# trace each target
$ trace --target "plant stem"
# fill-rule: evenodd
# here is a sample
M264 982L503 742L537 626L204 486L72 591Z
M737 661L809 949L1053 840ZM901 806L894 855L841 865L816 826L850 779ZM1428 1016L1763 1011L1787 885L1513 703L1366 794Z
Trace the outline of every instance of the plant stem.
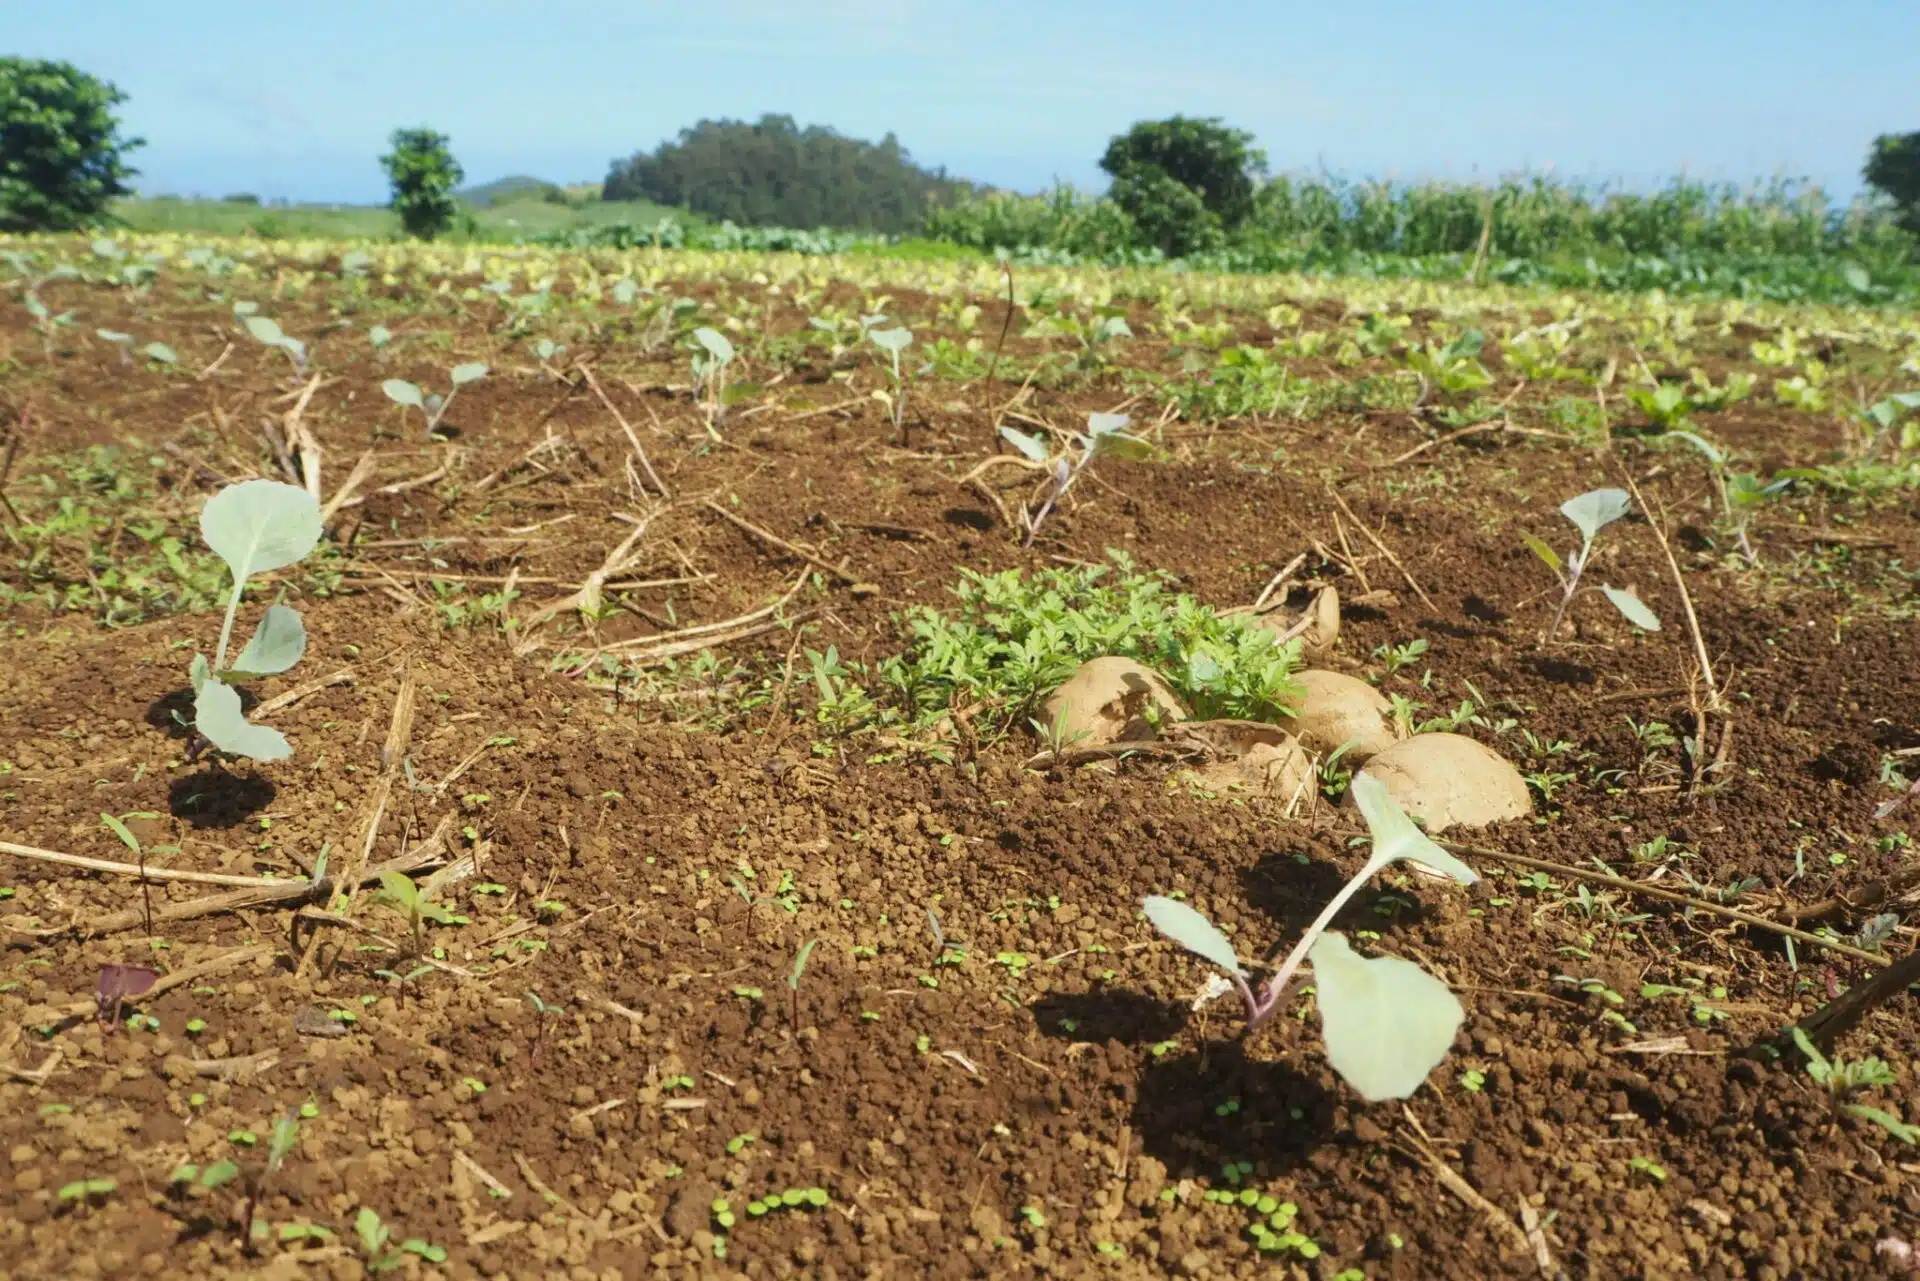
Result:
M1339 912L1379 868L1371 863L1344 886L1325 907L1319 916L1307 929L1285 960L1266 985L1258 1005L1249 1016L1249 1028L1262 1023L1274 1013L1288 982L1298 970L1311 948Z
M211 672L216 675L224 668L226 655L244 588L244 579L236 578L220 634Z
M1562 600L1557 608L1544 639L1550 644L1556 635L1566 610L1577 590L1591 544L1583 545L1581 555L1569 566L1570 574L1566 581Z

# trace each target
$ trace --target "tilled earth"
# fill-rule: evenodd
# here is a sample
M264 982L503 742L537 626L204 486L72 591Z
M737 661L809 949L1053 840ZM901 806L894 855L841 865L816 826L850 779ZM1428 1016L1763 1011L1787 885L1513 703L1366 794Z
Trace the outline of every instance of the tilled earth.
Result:
M409 975L408 924L363 889L347 911L258 900L190 916L180 906L248 887L174 880L152 886L153 938L136 878L1 854L0 1272L17 1277L362 1276L361 1209L389 1224L398 1272L469 1277L793 1276L1846 1277L1890 1266L1875 1243L1920 1234L1920 1163L1899 1138L1835 1107L1799 1063L1744 1054L1876 967L1696 908L1483 859L1472 891L1383 883L1341 917L1448 980L1469 1011L1454 1052L1407 1104L1363 1105L1327 1068L1308 1003L1243 1040L1231 1000L1193 1008L1206 970L1153 936L1140 897L1180 890L1260 957L1289 944L1363 857L1348 810L1205 792L1167 763L1029 771L1032 738L926 753L897 733L834 734L820 723L802 648L872 663L907 644L898 611L943 600L958 571L1101 561L1112 547L1219 607L1246 603L1295 554L1352 599L1336 661L1440 712L1475 698L1485 737L1537 781L1537 816L1465 839L1773 917L1882 881L1912 860L1881 762L1920 743L1914 495L1867 505L1801 494L1755 523L1756 569L1710 531L1707 480L1691 458L1502 432L1461 438L1383 466L1440 431L1405 413L1330 413L1307 420L1160 421L1161 462L1100 464L1026 550L981 489L965 484L1018 380L927 385L902 447L864 368L850 388L803 369L712 438L667 362L600 350L594 387L562 361L544 372L481 318L428 306L414 328L447 336L435 359L327 350L301 420L324 450L327 495L370 448L376 472L330 522L330 559L274 576L312 632L301 667L256 687L296 755L262 767L195 754L178 720L188 654L212 648L220 610L114 612L75 532L52 541L61 608L17 598L0 667L0 834L16 846L131 862L100 814L121 815L155 867L253 880L397 859L426 844L459 862L439 893L457 919L427 927L431 967ZM10 307L4 407L27 422L7 490L19 521L38 521L90 446L142 487L126 526L96 532L116 554L143 555L138 511L186 530L218 479L281 473L260 422L284 422L300 384L256 346L197 378L232 335L225 304L163 286L143 303L69 286L88 328L174 333L184 373L161 379L98 341L44 345ZM1708 720L1716 772L1696 788L1683 747L1702 692L1681 605L1654 529L1641 516L1608 530L1594 575L1637 590L1668 624L1642 635L1584 595L1565 638L1542 646L1551 582L1518 534L1568 542L1557 504L1626 467L1666 521L1729 712ZM1716 423L1717 438L1786 466L1820 459L1843 439L1827 419L1743 406ZM1908 1122L1920 1023L1903 995L1841 1040L1843 1056L1884 1058L1900 1082L1858 1096ZM383 377L438 378L443 356L495 365L455 401L453 446L430 444L378 392ZM611 683L567 655L745 617L700 666L699 646ZM1026 392L1017 413L1060 426L1131 399L1116 374ZM596 570L639 520L651 522L615 575L608 616L533 618ZM168 977L104 1027L93 998L104 965L151 965ZM1247 1232L1268 1197L1309 1244L1262 1257ZM296 1147L263 1175L275 1121L303 1108ZM313 332L329 314L313 301L274 308L288 333ZM241 1173L211 1190L168 1181L227 1158ZM1390 675L1375 650L1419 640L1427 650ZM1874 909L1800 921L1852 937ZM629 429L673 499L634 474ZM751 617L811 571L772 628ZM916 319L935 302L895 289L893 308ZM506 626L481 601L514 579ZM1135 367L1178 365L1143 337ZM754 1213L787 1188L819 1196Z

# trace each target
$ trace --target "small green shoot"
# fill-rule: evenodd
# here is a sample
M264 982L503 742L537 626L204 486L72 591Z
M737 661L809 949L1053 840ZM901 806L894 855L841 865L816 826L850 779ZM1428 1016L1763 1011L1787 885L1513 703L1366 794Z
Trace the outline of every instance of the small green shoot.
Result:
M468 362L454 366L449 373L450 388L445 397L435 394L426 394L417 384L398 378L384 380L382 390L389 400L402 406L418 409L426 419L426 432L429 438L434 438L444 417L461 387L485 377L490 368L483 362Z
M1579 551L1569 556L1564 566L1558 554L1542 540L1530 534L1522 533L1523 542L1558 577L1563 595L1542 638L1543 645L1558 633L1565 611L1579 589L1581 579L1591 560L1594 542L1600 530L1629 513L1631 500L1626 491L1605 487L1576 496L1562 504L1559 511L1580 531L1583 541ZM1656 615L1630 591L1602 585L1599 590L1632 625L1651 632L1659 632L1661 624Z

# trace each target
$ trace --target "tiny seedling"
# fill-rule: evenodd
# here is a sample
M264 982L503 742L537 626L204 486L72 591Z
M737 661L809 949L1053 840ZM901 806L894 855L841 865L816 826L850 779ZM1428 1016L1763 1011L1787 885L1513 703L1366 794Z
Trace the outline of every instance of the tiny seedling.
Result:
M376 896L376 901L396 911L408 921L412 942L412 957L420 959L426 952L424 930L427 920L443 925L453 923L453 914L442 905L432 902L414 881L403 873L384 869L380 875L382 889Z
M158 971L148 967L108 964L101 967L96 989L97 1018L104 1028L109 1031L118 1024L122 1003L150 991L160 976Z
M536 992L530 991L525 995L535 1012L535 1029L529 1056L530 1065L538 1063L542 1054L550 1022L564 1012L564 1007L549 1005Z
M800 948L795 958L792 970L787 979L787 983L790 989L792 1026L798 1031L798 994L801 980L811 953L820 941L815 939L807 942Z
M736 355L731 342L716 330L705 326L694 329L692 336L701 349L692 358L691 367L697 391L703 393L708 432L715 439L719 438L718 427L722 420L727 406L750 391L742 386L728 385L726 374Z
M1690 444L1706 458L1719 498L1722 518L1731 529L1749 566L1757 566L1759 562L1748 535L1753 519L1759 509L1791 487L1794 478L1782 476L1765 483L1753 472L1732 472L1724 452L1694 431L1674 430L1667 434Z
M893 427L900 435L902 447L907 444L904 414L907 395L905 375L901 366L901 355L913 340L913 334L902 325L882 330L869 330L867 337L890 357L891 390L876 390L873 394L874 398L887 406Z
M382 968L374 971L375 976L386 979L396 985L397 1006L404 1011L407 985L431 972L433 967L425 964L414 967L403 973L394 970Z
M90 1207L105 1198L117 1188L117 1180L105 1177L93 1177L68 1183L58 1189L57 1200L62 1204Z
M1591 559L1595 538L1601 529L1627 514L1631 500L1626 491L1614 488L1603 488L1579 495L1561 504L1560 511L1582 534L1583 541L1579 552L1569 556L1564 566L1558 554L1542 540L1530 534L1521 534L1526 546L1555 573L1564 592L1543 638L1543 643L1556 635L1567 608L1579 588L1581 578ZM1630 623L1647 631L1659 631L1661 624L1656 615L1630 591L1603 586L1599 590Z
M447 1255L446 1249L431 1244L420 1238L408 1238L390 1250L391 1230L371 1207L362 1207L355 1218L355 1233L361 1248L364 1263L369 1273L382 1273L399 1268L405 1263L407 1254L435 1263L445 1262Z
M415 383L402 379L387 379L382 384L383 393L393 402L418 409L426 419L427 436L433 438L461 387L485 377L490 368L483 362L468 362L454 366L449 373L450 388L445 397L435 394L427 394Z
M1089 413L1086 433L1073 433L1079 456L1072 458L1066 450L1054 456L1040 439L1010 427L1001 427L1000 433L1031 462L1047 467L1051 476L1048 493L1038 514L1030 517L1023 546L1031 546L1041 526L1059 501L1064 497L1080 473L1097 458L1112 455L1136 459L1147 457L1152 449L1146 441L1124 432L1131 419L1126 414Z
M218 751L258 760L282 760L291 755L291 746L279 731L247 721L232 682L288 670L303 656L306 644L305 628L298 611L281 604L269 606L259 628L228 668L227 652L247 578L300 561L319 543L322 521L318 502L306 489L260 478L224 488L206 503L199 522L204 540L232 571L233 586L212 664L196 652L189 669L195 696L195 729Z
M1830 1059L1817 1048L1802 1028L1796 1026L1791 1029L1792 1039L1806 1059L1806 1071L1813 1080L1825 1088L1834 1109L1873 1122L1891 1136L1909 1144L1920 1143L1920 1128L1909 1124L1883 1109L1848 1100L1856 1093L1867 1088L1894 1086L1898 1076L1884 1060L1874 1056L1858 1060Z
M1242 998L1250 1031L1275 1015L1299 966L1311 960L1326 1052L1332 1067L1369 1102L1409 1097L1444 1057L1465 1014L1457 998L1442 983L1411 962L1395 957L1364 958L1353 952L1344 935L1327 929L1338 912L1372 877L1397 861L1410 860L1468 885L1479 878L1472 869L1433 843L1408 817L1378 780L1365 773L1355 775L1350 788L1369 830L1373 850L1367 864L1331 899L1257 997L1231 943L1198 911L1174 898L1150 895L1143 904L1148 919L1163 935L1226 971Z
M143 911L146 933L149 938L153 937L151 891L146 872L144 847L121 818L101 811L102 824L136 855L143 898ZM158 813L150 812L135 812L126 817L156 818Z

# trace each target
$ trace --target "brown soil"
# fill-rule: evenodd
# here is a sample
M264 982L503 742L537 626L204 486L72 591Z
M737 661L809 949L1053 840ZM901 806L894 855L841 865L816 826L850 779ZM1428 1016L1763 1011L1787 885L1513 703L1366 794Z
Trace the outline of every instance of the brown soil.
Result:
M1714 547L1698 463L1626 440L1615 450L1668 520L1731 717L1719 781L1696 796L1677 745L1648 758L1627 719L1692 732L1694 658L1661 547L1642 518L1607 533L1595 579L1636 589L1668 626L1637 637L1594 596L1575 602L1570 636L1543 648L1548 580L1517 534L1569 541L1559 501L1620 476L1609 456L1544 438L1488 432L1377 468L1443 430L1401 413L1161 424L1166 462L1101 464L1026 552L987 500L955 479L983 457L1011 384L918 387L901 448L864 361L848 386L799 365L711 440L683 386L686 368L577 331L560 366L585 355L677 501L635 494L628 437L582 378L543 374L491 308L393 292L357 315L414 335L378 360L352 331L316 346L325 379L306 409L331 494L363 450L377 451L372 489L423 477L449 458L378 392L395 375L435 388L456 359L493 362L450 412L458 452L446 477L341 512L336 583L278 574L312 631L302 666L257 688L263 699L342 672L273 717L296 756L264 767L192 757L177 723L187 655L219 632L217 607L101 627L79 543L54 547L72 607L11 606L0 683L0 829L16 844L122 861L100 813L124 814L159 866L249 877L396 857L442 824L478 870L444 894L462 921L428 931L439 967L396 988L405 923L362 891L348 924L270 906L157 923L148 943L138 881L1 854L0 1274L23 1277L361 1276L356 1212L445 1250L445 1276L1532 1276L1735 1278L1871 1275L1876 1240L1920 1234L1920 1163L1883 1129L1834 1111L1800 1066L1740 1055L1875 967L1665 902L1500 868L1472 893L1388 885L1342 917L1449 980L1469 1010L1454 1053L1408 1104L1363 1105L1326 1067L1312 1016L1284 1017L1244 1042L1229 1002L1189 1010L1206 970L1151 935L1138 900L1179 889L1259 956L1290 943L1360 858L1344 811L1287 819L1281 801L1201 795L1165 763L1031 773L1031 739L959 751L951 764L884 736L827 734L795 645L871 662L902 649L899 609L943 600L957 572L1131 556L1219 606L1248 602L1296 552L1348 597L1341 661L1378 675L1375 647L1426 639L1427 653L1383 684L1438 711L1483 695L1484 736L1531 774L1566 773L1535 821L1473 836L1478 844L1707 894L1753 877L1739 905L1765 915L1873 883L1911 860L1900 816L1876 822L1882 755L1920 744L1914 496L1870 506L1802 494L1756 523L1757 570ZM43 475L90 446L137 440L156 460L152 510L186 522L222 477L279 473L258 425L292 405L287 361L245 339L204 379L233 331L227 304L170 275L145 300L66 283L83 325L167 337L186 372L162 378L84 335L46 355L17 305L0 311L0 396L29 422L6 493L31 517ZM828 566L788 606L815 630L769 629L719 648L743 668L589 680L560 655L752 613L808 568L715 513L707 499ZM628 591L591 636L569 611L525 657L497 626L448 628L440 606L519 582L515 619L566 596L648 512L658 512L618 580L682 580ZM274 1119L312 1100L295 1152L262 1190L258 1254L239 1248L240 1185L170 1195L176 1165L261 1161ZM1731 445L1806 465L1843 439L1834 423L1754 403L1715 420ZM1840 1046L1887 1060L1902 1084L1862 1097L1909 1121L1920 1021L1897 997ZM159 1025L102 1029L91 1011L107 963L210 968L128 1007ZM1241 1186L1292 1204L1318 1256L1255 1254L1249 1209L1204 1195ZM1032 388L1019 412L1063 426L1129 397L1115 372ZM332 306L322 288L267 308L290 334L318 333ZM926 342L940 298L843 287L846 306L881 293ZM1179 368L1137 304L1130 367ZM747 1213L762 1194L819 1186L829 1205ZM155 911L226 890L177 882L153 886ZM404 693L415 709L399 757L382 753ZM758 299L757 285L673 284L674 292ZM1513 400L1512 421L1545 430L1541 391ZM929 908L966 959L939 965ZM57 1194L88 1177L117 1183L91 1202ZM273 1240L298 1223L328 1226L332 1240ZM817 940L796 995L786 981L806 941ZM716 1197L736 1216L716 1258ZM1338 326L1339 309L1305 303L1310 325ZM989 345L1003 308L979 297Z

